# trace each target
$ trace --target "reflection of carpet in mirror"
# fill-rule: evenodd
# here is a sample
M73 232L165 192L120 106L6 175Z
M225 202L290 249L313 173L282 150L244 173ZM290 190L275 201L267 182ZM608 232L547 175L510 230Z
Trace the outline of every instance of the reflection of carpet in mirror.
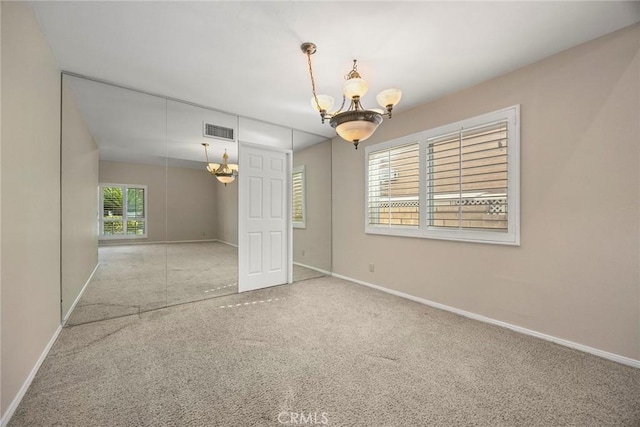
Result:
M237 293L237 248L220 242L198 242L192 243L152 244L108 246L99 247L99 267L69 319L66 325L73 325L129 315L176 304Z
M74 325L129 315L177 304L228 295L237 293L238 261L237 248L220 242L195 242L191 243L150 244L104 246L99 248L99 267L69 319L66 325ZM324 276L324 274L310 268L294 265L293 270L294 281L300 281Z
M293 264L293 281L296 282L325 276L326 274L319 271L308 268L299 265Z

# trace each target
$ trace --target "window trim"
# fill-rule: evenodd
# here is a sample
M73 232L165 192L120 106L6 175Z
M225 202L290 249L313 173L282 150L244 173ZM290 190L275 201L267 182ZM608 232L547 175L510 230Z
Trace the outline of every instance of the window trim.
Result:
M99 240L118 240L141 239L148 238L148 185L128 184L106 183L99 183L98 188L99 211L98 212L98 234ZM126 204L126 189L144 189L144 207L145 217L139 220L144 221L145 225L145 234L136 235L126 234L118 235L103 235L104 213L103 187L119 187L123 189L123 226L126 230L126 222L128 221L125 208Z
M364 215L365 233L370 234L425 238L433 239L520 246L520 104L480 115L392 140L365 147L365 184ZM449 230L428 225L426 164L428 159L428 139L454 132L506 120L508 125L507 176L507 232L483 230ZM369 225L368 201L369 181L369 153L392 148L417 141L419 145L419 207L420 217L418 229L400 226L386 225Z
M302 208L302 221L294 221L292 217L292 222L293 228L306 229L306 215L307 211L306 206L306 166L304 165L293 167L292 172L292 186L293 184L293 175L297 173L301 173L302 179L302 198L301 202ZM293 197L293 191L292 194Z

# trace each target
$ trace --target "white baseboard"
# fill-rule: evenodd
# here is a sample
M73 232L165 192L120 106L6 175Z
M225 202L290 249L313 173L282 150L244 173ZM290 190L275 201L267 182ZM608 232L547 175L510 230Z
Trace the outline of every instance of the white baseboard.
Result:
M381 286L338 274L332 272L332 276L338 278L356 283L429 306L450 312L475 320L495 325L548 341L580 351L591 354L619 363L637 368L640 368L640 360L633 359L581 344L535 331L522 327L449 306L428 300L408 294Z
M236 248L238 248L238 246L239 245L235 244L218 239L214 240L216 241Z
M331 272L311 266L297 262L293 262L294 265L296 265L316 271L326 275L331 276L332 274Z
M105 243L106 241L99 243L99 247L114 246L144 245L165 244L190 243L215 242L219 242L219 239L202 239L200 240L189 240L167 241L154 241L148 242L130 241L119 241L112 243ZM225 241L221 243L226 243Z
M99 266L99 263L97 263L93 270L80 291L75 300L64 317L62 321L62 326L64 326L73 311L80 300L82 296L88 285L92 279Z
M181 243L199 243L210 242L214 242L219 241L216 239L204 239L200 240L187 240L173 241L169 241L163 242L168 244Z
M125 241L127 240L109 242L108 240L99 241L98 247L118 246L141 245L166 244L166 241L136 241L132 239L132 241Z
M6 427L32 382L36 374L62 330L62 325L59 325L52 337L39 358L17 394L2 417L0 423L0 427Z

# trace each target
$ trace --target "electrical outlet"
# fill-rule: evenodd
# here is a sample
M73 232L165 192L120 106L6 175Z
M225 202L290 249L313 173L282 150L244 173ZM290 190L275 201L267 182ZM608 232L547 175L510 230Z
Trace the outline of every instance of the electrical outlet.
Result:
M369 271L373 273L375 268L374 264L372 263L370 263L369 267Z

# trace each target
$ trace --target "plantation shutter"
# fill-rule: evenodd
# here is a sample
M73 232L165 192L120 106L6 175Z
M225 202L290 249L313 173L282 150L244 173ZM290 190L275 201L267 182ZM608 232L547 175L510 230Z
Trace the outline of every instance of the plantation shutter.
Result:
M507 130L507 121L500 121L428 139L427 178L428 221L430 226L445 228L500 231L508 231L507 210L508 187Z
M368 156L368 226L388 226L412 228L419 228L419 144L416 142L386 149L370 152Z
M292 219L294 223L305 223L304 200L304 169L300 169L293 172L292 177L293 188L292 193L293 204L292 215Z

